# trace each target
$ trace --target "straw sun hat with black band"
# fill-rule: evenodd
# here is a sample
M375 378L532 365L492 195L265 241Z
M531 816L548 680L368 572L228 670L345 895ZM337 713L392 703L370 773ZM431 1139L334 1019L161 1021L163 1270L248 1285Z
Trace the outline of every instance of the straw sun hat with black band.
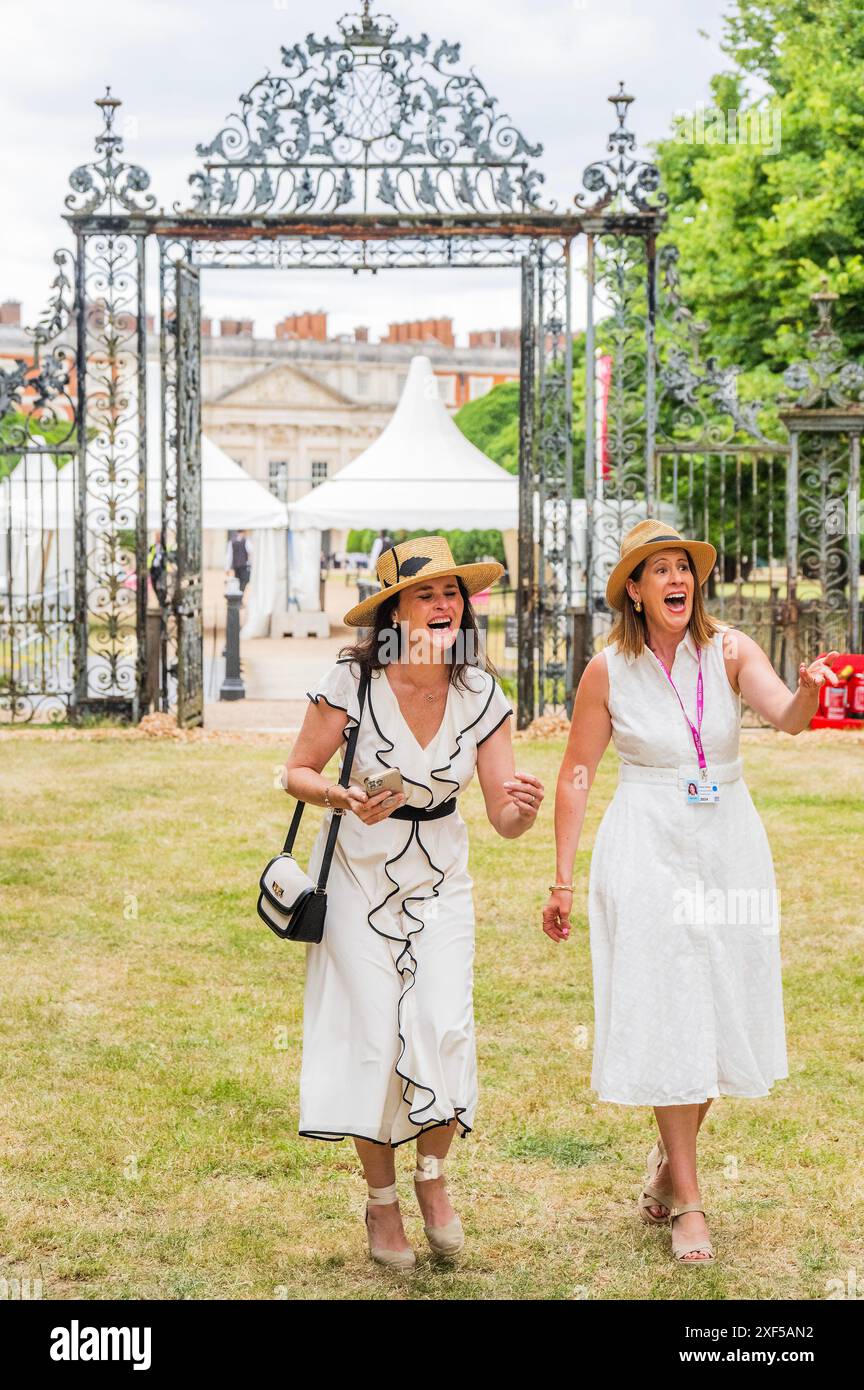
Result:
M703 585L714 568L717 556L716 548L707 541L694 541L683 537L669 525L657 519L650 518L638 523L623 537L620 547L620 559L612 571L607 582L606 597L608 605L617 610L623 610L626 593L626 583L635 568L653 553L666 549L684 548L690 556L698 585Z
M461 578L470 596L488 587L504 574L504 566L497 562L455 563L446 538L438 536L427 536L404 541L382 552L376 564L376 574L383 588L346 612L343 620L348 626L368 627L373 625L375 609L383 602L410 585L434 578L453 575Z

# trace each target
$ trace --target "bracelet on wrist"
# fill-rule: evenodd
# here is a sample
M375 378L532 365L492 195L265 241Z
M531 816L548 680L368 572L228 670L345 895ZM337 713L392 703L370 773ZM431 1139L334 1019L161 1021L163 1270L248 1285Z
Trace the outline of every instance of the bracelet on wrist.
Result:
M562 890L572 892L574 891L573 884L554 884L549 886L549 890L552 891Z

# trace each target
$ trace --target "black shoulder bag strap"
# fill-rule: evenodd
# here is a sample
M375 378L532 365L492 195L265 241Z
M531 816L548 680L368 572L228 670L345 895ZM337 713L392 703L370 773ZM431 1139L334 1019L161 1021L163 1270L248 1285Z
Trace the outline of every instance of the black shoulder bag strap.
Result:
M369 681L369 673L364 671L359 682L359 716L357 724L351 729L347 742L343 765L338 784L346 787L349 783L360 724L362 718ZM343 813L334 812L332 817L318 878L317 891L324 891ZM282 852L291 853L305 804L301 799L296 806Z

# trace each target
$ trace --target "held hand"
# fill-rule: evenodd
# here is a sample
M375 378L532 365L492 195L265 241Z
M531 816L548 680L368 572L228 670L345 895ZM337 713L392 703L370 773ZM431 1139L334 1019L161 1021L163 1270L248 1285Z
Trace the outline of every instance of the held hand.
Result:
M526 820L533 819L538 812L544 796L544 789L539 779L531 774L515 772L513 780L504 781L504 786L509 799L516 807L520 818Z
M818 692L826 682L836 686L841 683L836 673L827 665L828 661L838 656L840 652L832 651L816 658L809 666L804 663L799 664L799 688Z
M386 789L370 797L360 785L350 784L347 788L338 786L330 791L330 798L334 805L341 809L353 812L365 824L375 824L389 816L393 810L405 803L406 797L404 793L394 793Z
M570 913L572 909L572 892L564 889L558 889L551 892L548 902L543 909L543 931L554 941L565 941L569 938L570 930Z

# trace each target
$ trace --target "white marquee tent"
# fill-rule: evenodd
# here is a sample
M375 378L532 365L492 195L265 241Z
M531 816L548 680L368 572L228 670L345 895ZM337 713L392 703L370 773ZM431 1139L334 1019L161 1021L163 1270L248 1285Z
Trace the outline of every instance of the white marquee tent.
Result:
M412 359L399 404L381 435L351 463L288 508L292 531L301 535L292 536L292 587L302 606L317 608L321 532L326 530L371 529L497 529L503 533L510 575L515 577L518 512L518 480L466 439L440 399L430 359L421 354Z
M12 586L15 596L60 589L66 597L71 591L74 562L73 522L75 501L72 463L58 471L50 455L25 455L0 488L0 525L12 535ZM269 636L271 614L285 606L285 532L288 514L284 505L204 434L202 438L202 528L223 533L240 528L250 531L253 542L253 576L246 594L247 619L241 633L243 637ZM147 363L147 527L151 534L160 528L161 519L160 489L159 364ZM125 467L122 487L134 508L134 473ZM101 498L94 494L91 506L96 509ZM93 536L87 542L89 552L96 542Z

